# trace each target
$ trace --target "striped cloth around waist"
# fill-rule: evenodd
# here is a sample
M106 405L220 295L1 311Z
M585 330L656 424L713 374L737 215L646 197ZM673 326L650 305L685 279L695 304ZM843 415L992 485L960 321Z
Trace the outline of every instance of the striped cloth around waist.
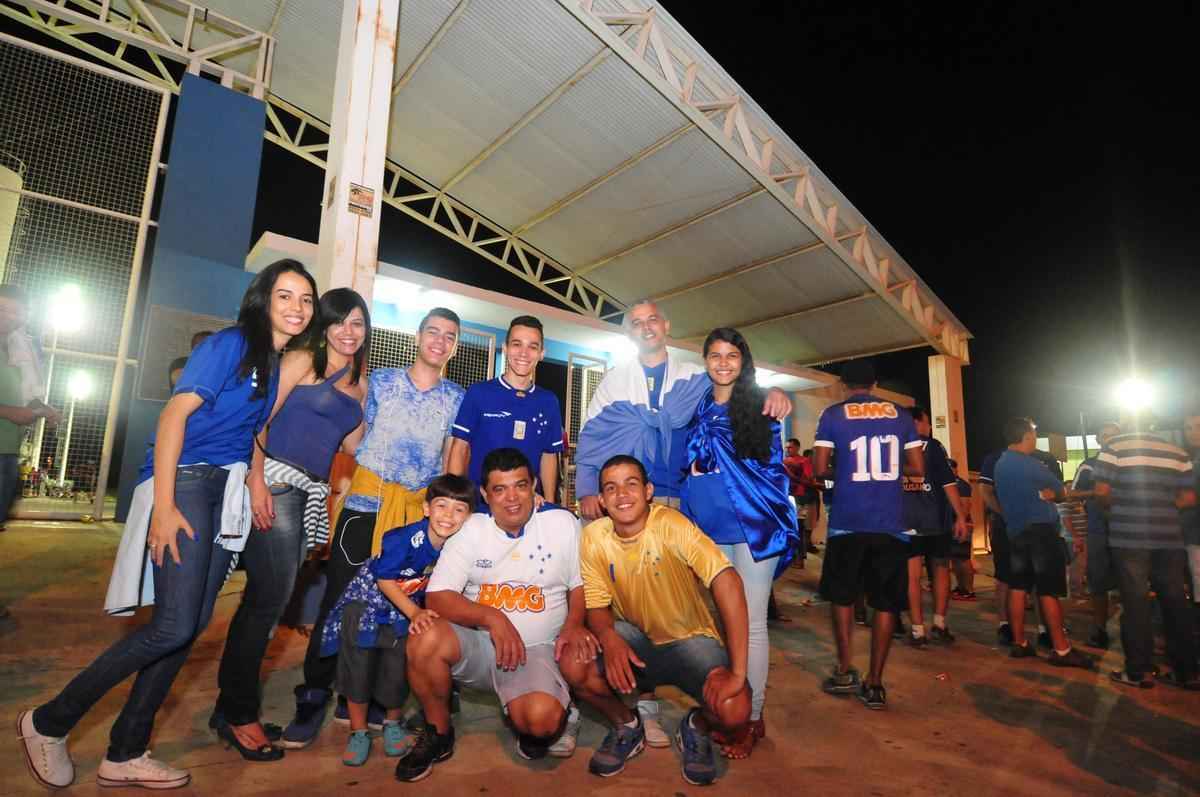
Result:
M330 538L330 522L327 506L327 500L330 490L329 483L308 477L303 471L287 463L269 457L265 459L264 474L268 485L276 483L285 483L306 493L307 497L303 513L303 523L307 538L307 549L326 546Z

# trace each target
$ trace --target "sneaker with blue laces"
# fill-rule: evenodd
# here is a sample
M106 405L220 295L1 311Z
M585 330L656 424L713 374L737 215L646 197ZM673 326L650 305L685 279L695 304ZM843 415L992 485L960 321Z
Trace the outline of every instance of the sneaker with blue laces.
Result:
M284 730L279 745L288 749L298 749L307 747L316 739L323 724L332 691L326 689L310 688L300 685L295 688L296 702L296 713L293 719Z
M385 720L383 726L384 752L387 757L402 757L408 752L412 745L413 738L400 720Z
M682 775L685 781L693 785L701 786L713 784L716 777L715 759L711 740L708 735L693 726L692 720L701 711L697 708L692 708L682 720L676 735L676 739L682 754Z
M628 760L645 750L645 735L641 719L637 716L637 724L632 728L623 724L610 729L602 743L589 761L589 772L602 777L610 777L622 772Z
M342 760L343 765L354 767L360 767L367 761L372 745L372 741L367 730L361 730L351 732Z

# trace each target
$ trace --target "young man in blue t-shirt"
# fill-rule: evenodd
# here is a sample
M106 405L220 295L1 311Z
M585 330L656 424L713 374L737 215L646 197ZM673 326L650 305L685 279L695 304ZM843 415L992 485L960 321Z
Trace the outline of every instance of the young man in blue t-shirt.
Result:
M820 585L821 595L830 601L839 662L823 686L826 692L837 695L857 693L865 706L876 710L886 708L886 693L882 684L882 675L897 618L907 603L909 528L904 524L901 476L923 476L922 444L909 413L903 408L870 393L876 382L873 364L865 359L846 363L841 376L851 395L846 400L830 406L820 415L814 443L814 472L816 479L829 477L831 457L836 453L837 500L829 513L827 545ZM851 665L851 635L855 602L863 591L875 611L872 627L870 669L865 682Z
M1072 647L1064 631L1060 597L1066 594L1066 550L1059 532L1059 514L1054 502L1063 496L1063 483L1032 454L1036 451L1036 427L1029 418L1014 418L1005 423L1004 432L1008 448L996 462L994 475L996 495L1003 512L1009 537L1010 555L1008 618L1014 641L1010 654L1014 658L1036 657L1036 653L1024 635L1026 593L1036 590L1042 618L1049 632L1052 648L1047 660L1051 665L1089 669L1093 666L1092 660Z
M967 530L957 485L957 477L949 465L949 458L942 444L932 436L932 428L928 411L917 405L909 410L922 445L925 472L921 477L903 477L905 525L913 530L908 565L908 606L912 623L910 642L914 647L923 647L930 641L941 644L950 644L955 640L946 623L950 593L949 559L952 541L965 539ZM922 565L928 560L933 596L933 621L927 637L924 621L920 580ZM952 519L947 524L947 513Z
M559 457L563 444L561 413L557 397L551 392L534 384L536 366L545 356L543 329L541 322L533 316L523 315L511 320L504 342L504 370L501 376L472 386L468 389L451 430L453 438L449 471L465 473L476 485L481 483L482 462L491 451L501 448L517 448L535 465L542 494L547 501L555 502L559 476Z

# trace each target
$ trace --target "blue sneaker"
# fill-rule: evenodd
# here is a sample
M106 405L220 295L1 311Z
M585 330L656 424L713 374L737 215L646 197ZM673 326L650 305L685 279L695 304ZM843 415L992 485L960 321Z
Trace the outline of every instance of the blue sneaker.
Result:
M372 741L367 730L353 731L350 735L346 749L343 755L342 762L345 766L359 767L366 763L371 750Z
M391 721L385 720L383 727L384 751L388 757L402 757L412 748L413 738L408 732L403 723L399 721Z
M368 706L368 713L367 724L369 730L382 731L387 713L383 707L372 701ZM339 695L336 704L334 716L335 723L342 725L349 725L349 720L347 700L344 696Z
M307 747L316 739L324 721L331 694L330 690L311 688L300 685L295 690L297 708L295 716L284 731L279 743L283 747L289 749L298 749Z
M676 741L680 748L683 760L682 767L682 777L690 784L700 786L711 785L716 779L716 769L712 743L708 735L693 727L691 722L694 716L699 714L699 708L692 708L682 720L676 735Z
M622 772L628 760L645 749L645 732L639 715L636 726L632 728L623 725L610 729L601 745L592 756L589 763L589 772L604 777L610 777Z

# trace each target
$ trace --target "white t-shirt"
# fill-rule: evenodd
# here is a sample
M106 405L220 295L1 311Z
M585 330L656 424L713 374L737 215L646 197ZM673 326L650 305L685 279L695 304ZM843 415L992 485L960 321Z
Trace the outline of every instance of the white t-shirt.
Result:
M468 599L501 610L513 624L527 647L554 643L568 614L567 595L573 589L582 587L579 551L581 524L571 512L546 503L540 511L535 511L519 537L511 537L497 526L490 515L475 513L445 544L427 587L427 593L445 590L459 592Z

